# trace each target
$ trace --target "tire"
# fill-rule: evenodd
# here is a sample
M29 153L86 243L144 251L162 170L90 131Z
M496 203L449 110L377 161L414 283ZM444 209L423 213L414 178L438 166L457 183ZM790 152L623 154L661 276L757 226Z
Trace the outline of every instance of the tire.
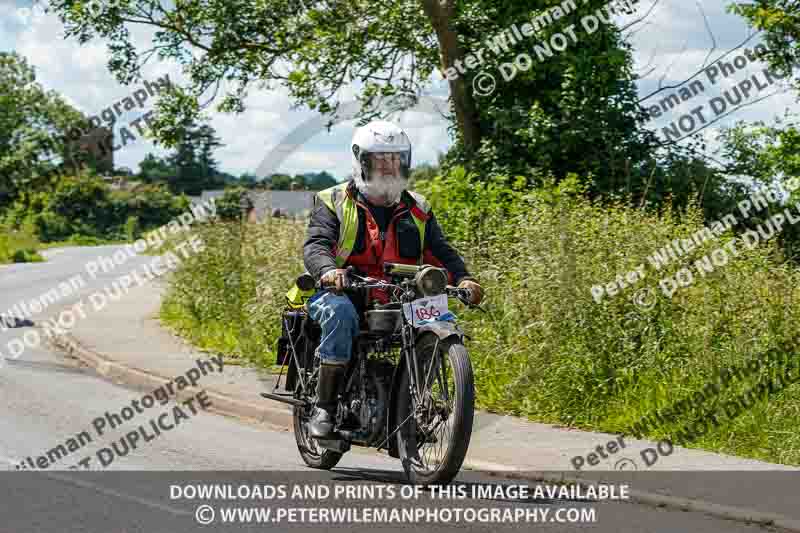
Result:
M444 485L450 483L458 473L466 456L471 436L474 413L474 380L472 367L467 350L455 337L443 341L433 334L428 333L419 338L416 349L418 360L426 362L421 371L429 368L428 362L438 339L438 352L447 355L445 369L447 376L448 394L453 397L446 426L452 425L445 450L443 441L444 431L432 443L425 443L418 426L418 418L412 415L409 420L397 433L398 450L406 475L410 482L421 485ZM399 425L412 414L408 372L404 370L398 389L396 420ZM429 465L425 458L427 453L426 449L419 450L427 444L437 446L439 450L444 452L442 458ZM434 417L441 419L441 414Z
M307 407L293 406L293 424L296 443L300 454L303 460L309 467L317 469L329 470L335 467L343 456L342 453L320 448L315 441L308 433L308 422L313 412L313 407L309 406ZM295 398L300 398L301 385L298 383ZM309 395L313 398L313 393Z

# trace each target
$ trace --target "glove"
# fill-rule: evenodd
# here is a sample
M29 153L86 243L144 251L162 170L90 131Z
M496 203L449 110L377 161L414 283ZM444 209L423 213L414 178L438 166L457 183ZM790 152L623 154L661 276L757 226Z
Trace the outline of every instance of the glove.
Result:
M483 291L481 286L477 282L470 280L464 280L459 283L458 288L462 288L470 289L472 292L470 302L473 305L479 305L483 298Z
M341 294L344 288L348 287L348 274L346 269L334 269L326 272L321 276L321 282L323 286L331 286L335 293Z

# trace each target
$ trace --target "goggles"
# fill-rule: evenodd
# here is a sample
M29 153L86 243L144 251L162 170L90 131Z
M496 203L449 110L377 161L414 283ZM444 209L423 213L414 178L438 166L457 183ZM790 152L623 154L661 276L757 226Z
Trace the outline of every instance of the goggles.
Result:
M376 153L362 152L359 157L359 160L365 175L367 183L372 180L372 171L379 169L391 169L395 168L399 165L401 176L407 179L410 171L410 151L405 151L401 152L374 152Z

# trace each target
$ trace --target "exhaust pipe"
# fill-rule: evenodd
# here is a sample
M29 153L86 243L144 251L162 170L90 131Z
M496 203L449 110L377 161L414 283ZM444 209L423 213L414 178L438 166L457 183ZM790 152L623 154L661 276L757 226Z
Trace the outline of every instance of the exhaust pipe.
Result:
M350 450L350 444L348 441L341 439L315 439L318 445L322 448L340 453L345 453Z

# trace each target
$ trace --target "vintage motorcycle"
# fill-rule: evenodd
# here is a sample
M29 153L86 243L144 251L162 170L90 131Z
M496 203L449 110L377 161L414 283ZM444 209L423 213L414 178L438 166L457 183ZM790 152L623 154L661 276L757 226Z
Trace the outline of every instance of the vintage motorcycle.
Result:
M449 483L457 474L467 453L472 430L474 410L474 386L472 365L464 343L466 335L456 324L455 317L448 309L448 297L456 298L469 307L470 291L449 286L446 271L437 267L387 263L384 269L390 281L359 276L352 266L348 268L349 285L345 290L356 304L360 317L360 333L354 340L352 356L339 389L339 405L332 439L311 438L307 427L316 405L316 391L320 362L316 349L320 340L320 326L309 317L304 305L306 299L322 288L307 273L300 276L287 297L288 305L282 316L282 335L278 342L277 363L283 365L273 393L261 393L264 397L294 405L294 433L300 454L307 465L320 469L332 469L352 445L388 450L390 456L401 460L407 478L413 483L424 485ZM368 303L369 289L385 289L391 297L387 304ZM278 392L285 368L285 392Z

